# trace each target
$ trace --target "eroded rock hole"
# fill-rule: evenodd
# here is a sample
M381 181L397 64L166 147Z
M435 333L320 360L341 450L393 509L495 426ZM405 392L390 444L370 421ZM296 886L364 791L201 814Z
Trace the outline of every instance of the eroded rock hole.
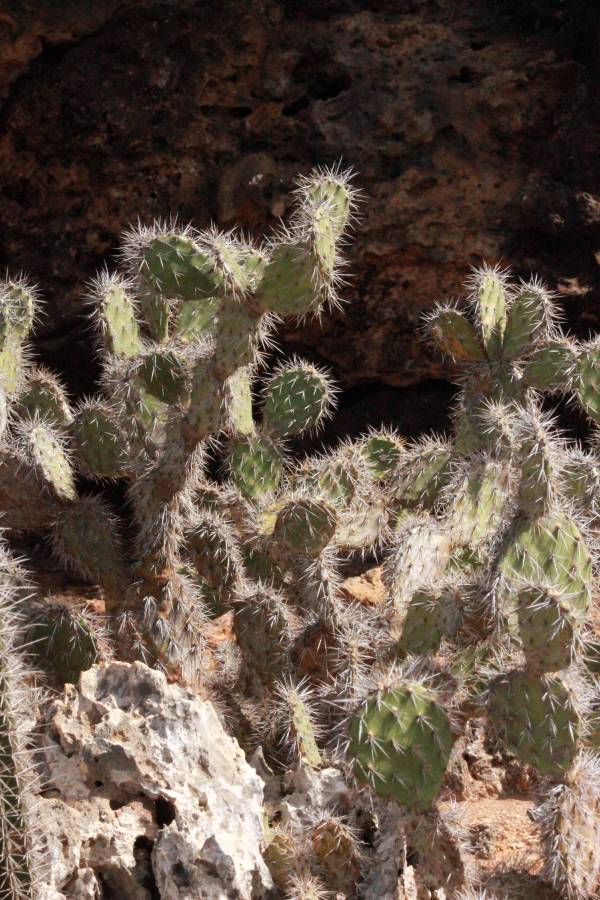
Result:
M164 798L160 797L155 802L155 816L157 824L159 827L164 827L169 825L175 820L175 808L172 803Z
M144 835L140 835L135 839L133 853L136 864L135 869L135 877L140 886L147 890L150 896L151 900L160 900L160 893L153 873L151 856L154 842Z

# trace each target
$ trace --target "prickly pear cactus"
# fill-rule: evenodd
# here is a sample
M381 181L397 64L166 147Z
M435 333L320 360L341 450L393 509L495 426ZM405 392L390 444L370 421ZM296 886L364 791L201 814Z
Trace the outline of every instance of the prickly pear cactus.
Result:
M516 671L507 676L502 676L492 687L490 699L490 713L510 749L523 761L535 766L543 773L560 775L568 770L576 756L583 723L574 698L573 692L563 677L558 674L538 675Z
M578 758L564 782L550 788L534 814L541 826L546 852L546 873L553 886L570 900L595 896L600 882L600 758L590 753L585 753Z
M579 833L586 852L597 837L583 802L582 747L591 745L592 663L584 656L594 644L592 600L597 563L588 525L600 516L598 450L570 446L540 407L542 394L570 394L591 420L598 421L598 338L581 345L560 333L554 299L539 281L511 282L507 273L487 266L473 274L468 303L438 306L429 317L428 334L462 373L452 436L405 442L384 427L297 461L293 448L327 422L337 393L327 372L296 357L261 376L276 321L287 316L299 323L336 305L343 267L341 251L358 199L346 172L317 170L297 184L289 222L259 246L236 233L180 227L173 221L132 229L124 238L118 273L99 275L89 297L101 365L98 393L72 406L60 380L32 360L28 343L38 304L37 292L23 279L5 279L0 286L0 505L3 525L13 533L45 531L61 565L101 588L117 654L139 657L213 693L223 717L249 752L259 743L275 781L285 768L314 786L329 763L352 774L345 788L349 808L290 823L273 835L268 853L278 886L289 898L321 898L335 892L351 896L363 866L353 806L373 820L413 823L413 850L439 853L455 894L468 880L437 806L456 735L471 716L484 717L514 755L562 785L553 798L553 882L570 897L588 896L597 866L593 850L582 868L567 862ZM15 686L5 669L4 741L6 766L1 877L24 897L33 896L25 791L14 750L21 725L11 699ZM73 679L103 653L100 624L85 611L33 603L38 657L60 679ZM382 561L388 602L370 608L348 602L343 582L346 567ZM398 832L391 836L390 897L396 890L399 870L408 871ZM116 480L126 484L126 515L113 509ZM229 623L222 646L215 647L212 618ZM378 834L370 860L379 865L385 836ZM0 636L13 659L12 626L3 632ZM335 750L328 738L345 735Z
M378 796L385 798L391 797L409 809L424 810L430 806L439 793L454 741L454 737L448 716L435 692L424 683L399 678L396 684L375 691L362 702L350 719L347 752L354 774L358 781L369 785Z
M19 608L19 583L24 577L2 543L0 547L0 774L2 785L0 802L0 895L14 900L35 900L44 881L45 872L36 832L33 808L35 781L35 769L29 747L30 733L33 727L38 699L33 683L33 675L27 669L19 647L22 624Z

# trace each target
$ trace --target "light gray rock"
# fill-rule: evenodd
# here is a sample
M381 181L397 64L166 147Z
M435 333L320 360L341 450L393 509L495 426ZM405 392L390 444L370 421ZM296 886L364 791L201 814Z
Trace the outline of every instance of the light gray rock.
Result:
M114 662L95 667L82 675L78 688L69 684L49 710L43 748L46 785L40 807L40 821L49 852L51 876L47 897L89 900L109 896L125 900L223 900L266 897L272 883L261 854L263 839L263 784L234 739L225 733L210 702L205 702L188 689L167 682L164 676L138 662L131 664Z

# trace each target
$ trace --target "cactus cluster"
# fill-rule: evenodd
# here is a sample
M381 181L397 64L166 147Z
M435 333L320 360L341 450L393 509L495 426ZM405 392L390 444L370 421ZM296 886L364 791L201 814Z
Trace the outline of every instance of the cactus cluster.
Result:
M258 246L236 232L200 231L168 221L125 234L118 273L101 272L87 297L101 363L99 392L73 405L58 378L34 362L28 341L40 299L25 279L6 280L0 291L0 504L8 533L43 532L64 567L103 589L105 620L87 609L38 599L26 605L24 627L37 661L54 679L64 683L108 653L136 656L203 687L248 753L259 747L270 770L298 770L310 777L332 762L345 773L349 808L314 808L292 823L272 812L266 856L276 885L287 898L369 895L370 867L387 867L395 880L408 850L435 855L455 896L477 896L463 853L462 831L440 805L454 746L470 719L480 719L509 752L538 771L545 793L539 805L548 860L547 877L570 898L592 897L597 878L597 712L600 696L592 659L596 554L591 527L600 514L600 463L595 452L568 443L542 405L545 394L567 393L593 422L600 422L598 340L578 344L561 333L554 300L539 281L511 282L506 272L486 267L474 273L466 305L438 305L428 317L427 334L461 371L452 435L407 442L385 428L300 459L292 454L293 441L319 429L333 411L336 390L327 372L295 357L268 373L264 366L276 322L287 316L301 322L336 305L343 271L342 248L358 202L347 172L318 170L298 182L290 222ZM388 603L373 609L347 601L342 584L345 563L382 560ZM2 810L3 824L26 842L24 790L15 774L15 804ZM209 646L210 620L227 614L232 637L217 650ZM126 483L127 511L114 511L103 487L117 479ZM365 808L378 839L366 843ZM577 842L590 850L575 860Z
M41 835L37 833L35 818L36 769L32 745L35 711L40 698L33 671L29 667L21 645L24 627L23 606L26 598L27 576L17 560L11 555L2 539L0 546L0 831L0 897L9 900L33 900L44 883L46 872L46 861L42 850Z

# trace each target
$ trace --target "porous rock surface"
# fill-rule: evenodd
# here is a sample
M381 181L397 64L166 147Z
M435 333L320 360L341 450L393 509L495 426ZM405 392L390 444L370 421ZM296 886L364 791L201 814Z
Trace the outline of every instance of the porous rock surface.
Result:
M82 674L79 686L68 685L49 710L43 744L43 765L46 782L38 820L49 850L51 877L46 900L97 900L102 897L123 900L252 900L266 896L272 883L262 858L263 827L262 816L263 783L233 738L225 733L212 706L184 687L168 683L162 674L141 664L113 662L95 667Z
M352 284L347 290L348 310L307 328L285 327L287 345L331 364L346 386L365 386L370 420L389 416L396 389L452 374L448 365L414 338L422 312L440 297L457 295L470 266L485 260L514 266L521 275L536 271L561 293L570 326L583 337L597 327L600 289L600 119L596 95L600 56L598 0L359 0L95 0L5 0L0 17L0 264L31 272L48 297L47 315L38 328L48 362L69 367L73 386L88 390L94 373L81 319L85 286L92 273L115 251L119 232L131 222L179 213L181 220L241 227L261 233L289 209L291 177L317 163L343 162L354 167L367 200L351 255ZM426 418L428 405L421 403L414 417Z

